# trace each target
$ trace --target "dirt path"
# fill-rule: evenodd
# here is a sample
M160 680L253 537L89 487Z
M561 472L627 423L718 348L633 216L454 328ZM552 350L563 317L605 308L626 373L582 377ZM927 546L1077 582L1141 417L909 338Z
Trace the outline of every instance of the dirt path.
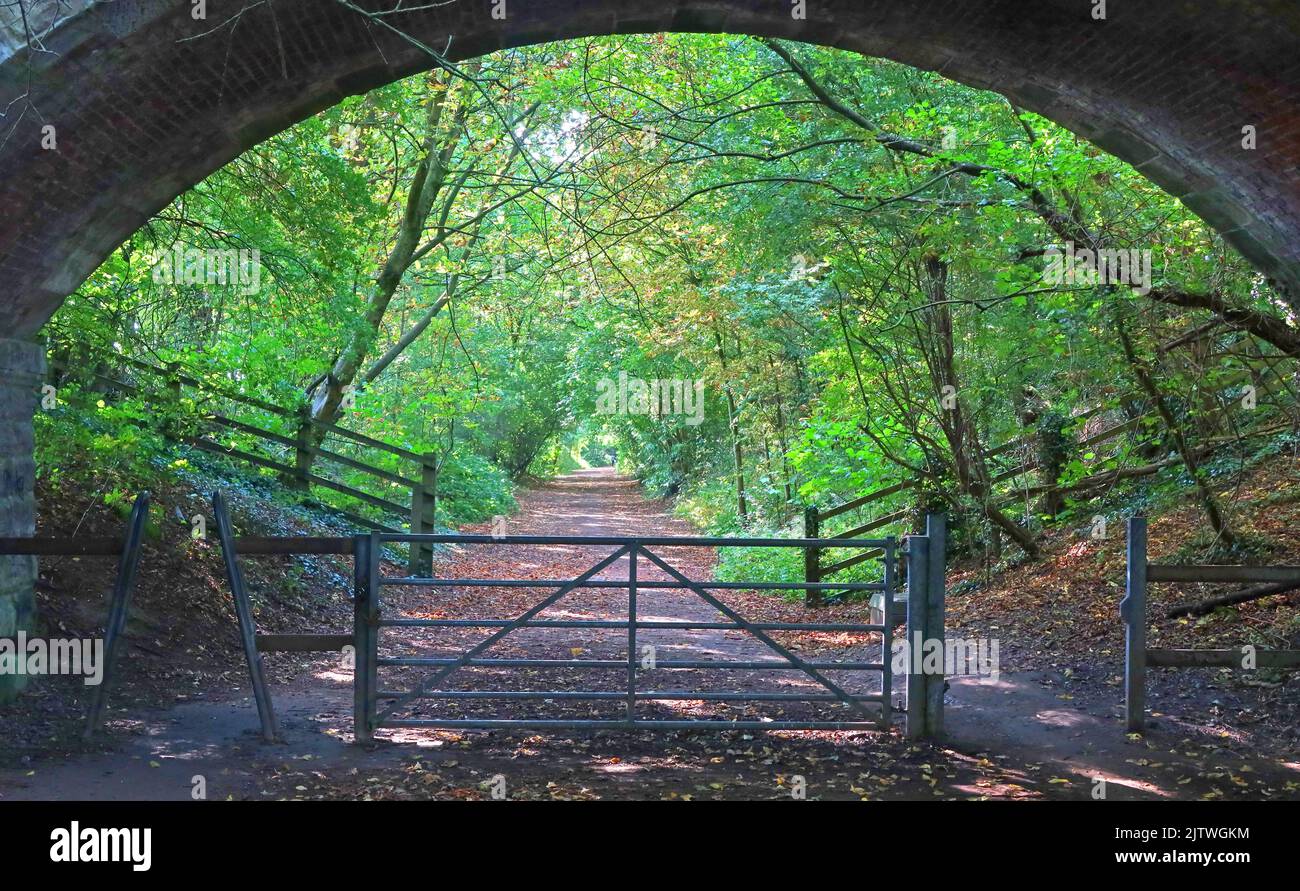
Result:
M1045 673L1004 674L996 684L957 678L948 697L948 744L911 746L893 732L629 732L386 730L373 748L351 746L351 671L329 656L272 691L286 743L263 745L250 698L200 702L114 719L112 751L33 761L20 769L0 769L0 800L41 798L189 800L201 776L208 800L272 798L486 798L502 787L511 799L628 798L791 798L802 788L808 798L1090 798L1098 776L1107 780L1107 798L1300 797L1300 765L1252 758L1220 740L1192 739L1168 726L1139 741L1123 736L1112 689L1070 683ZM635 484L601 470L577 473L523 493L508 534L687 536L693 530L668 515L665 504L646 500ZM440 577L571 578L610 554L610 548L518 546L507 558L496 545L465 548L439 559ZM426 618L513 618L545 596L544 588L385 589L387 614ZM462 669L443 689L567 690L622 691L626 669L489 668ZM626 659L626 631L546 628L516 630L488 655L532 659ZM775 653L742 631L647 630L637 643L654 645L659 659L773 661ZM649 672L638 679L640 688L825 692L800 672L709 669L674 672L671 683ZM639 703L639 717L744 719L844 715L842 704L739 703L695 700ZM724 600L753 621L866 621L861 603L810 612L796 603L760 594L728 594ZM388 636L382 649L389 656L455 655L485 636L484 629L459 627ZM644 588L638 603L640 618L668 621L721 621L721 615L692 592ZM626 591L588 588L560 600L539 618L583 621L626 617ZM624 702L555 700L496 703L489 713L517 717L618 717ZM806 658L868 660L874 653L867 637L783 634L781 641ZM423 700L410 715L460 717L489 714L483 701ZM711 553L655 550L690 577L709 578ZM832 676L862 693L877 676L841 671ZM381 687L394 687L428 669L395 669L382 676ZM608 567L601 579L626 580L625 558ZM639 580L665 579L664 572L638 564Z

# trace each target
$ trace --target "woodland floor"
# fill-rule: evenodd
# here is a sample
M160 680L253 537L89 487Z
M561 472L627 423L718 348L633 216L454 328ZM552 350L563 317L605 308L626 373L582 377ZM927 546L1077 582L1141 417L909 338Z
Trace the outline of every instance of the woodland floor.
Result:
M164 548L143 562L137 621L112 694L107 733L92 745L75 736L86 698L77 682L51 678L0 711L0 799L190 799L195 776L204 777L208 799L313 798L488 799L494 777L502 777L510 799L790 799L800 776L809 799L1089 799L1100 776L1108 798L1300 799L1296 677L1244 682L1213 671L1151 673L1152 728L1144 737L1126 737L1120 716L1117 586L1122 584L1122 534L1115 542L1057 539L1044 561L988 579L969 569L954 573L950 623L963 635L1000 638L1003 671L999 679L954 678L947 699L948 738L941 744L910 744L896 731L633 732L383 730L374 747L351 746L351 672L338 657L267 656L284 744L263 744L244 678L215 547L193 542L188 558ZM685 536L693 531L632 483L600 470L576 473L524 492L509 534ZM349 567L322 558L293 585L294 572L245 560L263 631L347 631ZM573 578L609 554L610 548L492 545L468 547L440 556L436 574L445 577ZM546 597L546 588L385 588L385 612L411 618L510 618ZM623 631L520 629L487 653L508 658L623 659L628 645ZM464 669L452 681L461 689L621 690L622 670ZM654 644L657 659L774 659L775 653L742 631L642 631L637 645ZM72 635L92 627L103 602L86 594L76 566L45 566L41 611L50 630ZM697 702L644 702L642 717L741 718L853 717L839 704ZM707 670L639 680L642 687L823 692L799 672ZM762 594L727 592L718 597L750 621L867 622L865 604L853 603L815 609ZM456 654L486 635L481 628L383 632L387 656ZM880 654L867 635L772 634L804 659L874 661ZM687 590L642 589L637 610L643 619L720 621L718 611ZM577 590L538 616L544 619L624 618L625 590ZM618 715L622 702L516 701L492 705L493 716L605 717ZM1214 645L1216 625L1157 623L1152 645ZM713 556L706 552L664 548L654 551L689 577L709 578ZM1281 597L1240 608L1245 621L1274 635L1278 618L1295 610ZM421 702L414 716L488 715L486 702ZM1152 525L1153 555L1160 558L1180 533L1179 513ZM1278 500L1255 521L1294 529L1293 504ZM879 676L837 671L830 676L855 692L869 690ZM384 669L380 687L393 690L428 669ZM598 578L627 579L627 558L610 565ZM1263 498L1283 482L1266 476L1254 482ZM641 560L640 581L667 578ZM244 510L244 533L257 534L257 517ZM321 579L337 581L333 591L313 590Z

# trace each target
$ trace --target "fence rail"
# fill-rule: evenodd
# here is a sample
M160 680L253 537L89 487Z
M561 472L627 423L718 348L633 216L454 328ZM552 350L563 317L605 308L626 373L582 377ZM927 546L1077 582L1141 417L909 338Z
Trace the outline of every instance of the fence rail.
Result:
M1300 566L1170 565L1149 563L1147 557L1147 519L1142 517L1129 518L1127 530L1126 594L1120 605L1120 615L1125 625L1125 719L1128 732L1142 732L1145 727L1146 671L1148 667L1186 668L1190 667L1255 668L1300 668L1300 650L1246 649L1168 649L1147 647L1147 588L1150 583L1173 582L1300 582Z
M130 605L150 504L150 494L146 492L137 495L128 519L126 533L121 537L0 537L0 554L14 556L94 556L117 557L119 561L110 601L109 613L105 623L105 643L101 678L92 695L83 734L88 740L100 726L119 648L129 617Z
M180 370L180 366L161 367L129 356L95 354L85 363L75 363L63 356L50 361L51 372L92 378L97 384L133 394L147 393L152 388L179 407L187 390L194 392L196 405L220 399L282 419L291 429L293 435L212 410L200 408L200 421L207 429L197 436L161 425L160 432L169 438L209 454L271 470L285 478L298 481L308 492L313 487L324 488L390 516L403 518L409 531L419 534L434 532L436 522L438 457L436 453L420 453L312 417L308 414L203 381ZM312 457L317 468L323 465L343 468L371 477L384 486L370 491L318 472L305 470L304 454ZM409 561L411 574L429 573L432 557L431 547L421 542L411 548ZM311 443L306 433L313 428L363 453L351 455ZM126 381L95 371L89 366L113 363L144 376L144 380ZM218 441L222 431L240 434L267 448L264 454ZM393 532L401 530L358 514L341 511L349 521L378 531ZM384 456L397 463L397 470L377 464ZM406 497L396 501L389 491L396 486Z
M912 478L881 487L852 500L826 508L809 505L804 508L803 531L805 537L854 538L904 521L914 512L906 507L868 520L848 530L827 534L827 521L920 486L920 480ZM1217 394L1272 375L1256 392L1259 398L1271 396L1289 388L1289 381L1277 371L1277 366L1290 357L1269 357L1262 361L1263 369L1251 368L1220 383L1217 388ZM807 582L822 582L833 575L865 561L877 558L880 553L865 541L860 544L869 550L825 565L818 550L809 550L806 555L804 576ZM1150 410L1141 415L1114 424L1074 441L1071 448L1081 450L1115 440L1140 427L1146 421L1157 417L1157 412ZM1062 485L1055 481L1000 496L995 502L1000 509L1031 495L1043 495L1051 492L1068 493L1077 489L1076 485ZM1036 460L1024 458L1014 466L993 474L990 482L997 484L1019 480L1039 470ZM1032 447L1033 437L1019 437L983 452L985 460ZM1252 436L1278 432L1285 427L1274 427L1239 435L1210 440L1197 447L1208 451ZM1102 404L1070 419L1075 422L1086 420L1112 408L1111 404ZM823 591L811 592L809 603L814 606L824 601ZM1145 397L1139 390L1116 397L1120 401ZM1227 407L1214 414L1215 419L1224 418L1232 408ZM1106 481L1099 479L1094 481L1099 487ZM895 607L901 610L904 604L900 600Z

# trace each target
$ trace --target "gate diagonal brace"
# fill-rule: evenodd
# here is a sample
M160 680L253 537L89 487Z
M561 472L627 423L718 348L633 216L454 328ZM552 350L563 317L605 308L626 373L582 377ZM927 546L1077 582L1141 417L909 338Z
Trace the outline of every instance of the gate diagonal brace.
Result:
M420 697L435 685L449 676L511 632L515 630L630 552L631 545L623 545L610 555L574 579L563 584L558 590L476 645L463 653L453 662L422 681L416 688L394 701L376 720L376 727L404 705ZM373 553L369 559L377 559Z
M235 607L242 647L244 651L264 740L268 742L280 742L280 734L264 672L262 658L257 646L255 621L245 582L239 566L231 525L224 497L221 492L213 492L212 503L223 553L224 561Z
M103 675L93 694L82 737L88 741L100 727L107 700L108 689L121 640L124 635L129 616L131 597L140 556L140 549L148 517L150 501L150 493L142 492L136 499L129 518L127 535L124 541L113 591L110 609L105 628L106 638Z
M824 687L847 705L870 719L878 721L879 717L868 709L854 697L778 643L761 630L756 628L739 614L708 593L700 584L688 578L647 549L642 546L641 551L650 561L685 585L691 590L789 662Z

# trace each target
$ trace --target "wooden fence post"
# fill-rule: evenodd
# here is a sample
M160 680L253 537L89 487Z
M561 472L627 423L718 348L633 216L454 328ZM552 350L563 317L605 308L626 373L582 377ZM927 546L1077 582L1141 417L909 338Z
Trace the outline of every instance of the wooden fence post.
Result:
M424 453L421 458L421 472L419 484L412 487L410 530L412 534L429 534L435 532L437 476L437 453ZM409 549L409 575L426 577L432 574L432 544L412 542Z
M942 514L928 514L926 521L926 536L928 540L928 549L926 595L926 639L937 641L942 645L946 642L945 623L946 553L946 516ZM926 703L925 726L925 736L932 739L939 738L943 733L944 704L943 699L946 680L941 659L941 668L939 674L925 674ZM944 646L945 656L948 649Z
M164 408L163 415L164 435L173 437L181 435L183 426L179 421L182 398L182 384L180 378L180 362L167 362L165 376L165 383L167 394L167 404Z
M927 588L931 577L929 568L930 538L914 534L907 539L907 604L906 643L903 650L907 658L906 735L908 739L920 739L926 735L928 704L926 678L922 670L924 644L926 639L929 598ZM892 622L892 617L886 616L884 622ZM884 658L891 658L891 654L883 654Z
M1145 724L1146 624L1147 548L1147 518L1134 516L1127 521L1127 556L1126 595L1120 605L1120 614L1125 623L1125 710L1127 732L1143 732Z
M298 421L295 442L294 474L284 476L286 483L304 491L310 491L310 482L308 469L312 464L312 458L309 438L312 430L311 409L309 405L303 405L298 412Z
M810 583L821 583L820 549L814 548L805 548L804 554L805 566L805 582ZM815 539L820 537L820 526L818 510L815 506L807 506L804 510L804 539ZM806 590L805 595L805 603L809 606L821 605L823 601L823 591Z

